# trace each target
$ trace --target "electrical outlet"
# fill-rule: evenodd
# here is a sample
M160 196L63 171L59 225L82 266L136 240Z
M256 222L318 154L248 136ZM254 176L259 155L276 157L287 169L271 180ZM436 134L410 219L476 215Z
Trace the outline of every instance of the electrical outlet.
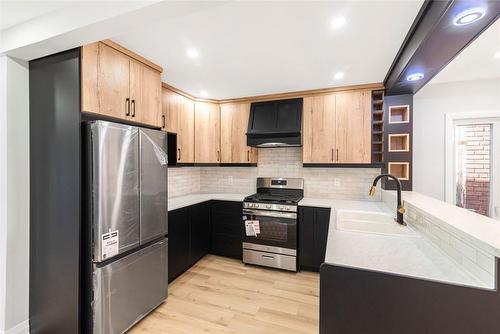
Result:
M335 187L339 187L341 183L340 178L334 178L334 185Z

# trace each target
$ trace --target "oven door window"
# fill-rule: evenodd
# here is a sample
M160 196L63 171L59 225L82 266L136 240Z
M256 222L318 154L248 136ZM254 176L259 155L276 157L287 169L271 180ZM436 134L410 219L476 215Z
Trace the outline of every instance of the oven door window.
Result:
M245 227L245 232L244 241L247 242L265 245L287 248L295 249L297 241L296 218L273 217L255 214L243 214L243 224L249 222L253 222L254 225L255 235L252 233L248 234Z

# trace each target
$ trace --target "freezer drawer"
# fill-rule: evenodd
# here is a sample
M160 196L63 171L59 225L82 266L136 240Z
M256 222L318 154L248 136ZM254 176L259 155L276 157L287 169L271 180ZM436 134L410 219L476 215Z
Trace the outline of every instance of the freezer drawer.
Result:
M141 222L140 231L140 240L142 244L167 234L168 230L167 215L168 217L167 202L167 136L166 132L148 129L140 129L140 218Z
M138 246L140 242L139 189L139 137L137 128L130 126L101 121L90 123L91 132L92 188L92 217L94 254L92 259L96 262L100 262Z
M93 305L93 334L116 334L123 333L159 305L167 298L168 288L168 262L168 240L164 239L144 249L138 251L100 268L95 267L93 275L94 298Z

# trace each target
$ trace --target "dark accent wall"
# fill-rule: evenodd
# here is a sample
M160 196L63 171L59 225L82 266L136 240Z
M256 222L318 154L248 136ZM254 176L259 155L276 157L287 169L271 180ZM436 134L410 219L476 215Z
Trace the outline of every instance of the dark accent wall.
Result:
M412 139L413 129L413 95L409 94L407 95L385 96L384 101L384 152L385 172L390 172L390 163L408 163L408 180L400 180L403 190L408 191L412 191L412 157L413 143ZM409 146L409 152L390 152L389 147L390 143L389 136L397 134L408 134ZM408 106L408 122L404 123L390 123L390 117L389 112L390 108L396 106ZM396 190L396 185L395 181L385 178L382 181L382 188L388 190Z
M80 232L81 225L80 190L80 57L79 48L29 62L30 114L30 285L29 308L31 333L79 333L80 307Z
M358 334L362 333L379 334L498 334L500 330L500 293L496 290L490 290L454 285L385 273L323 264L320 275L320 334ZM496 268L498 268L498 258L496 258Z

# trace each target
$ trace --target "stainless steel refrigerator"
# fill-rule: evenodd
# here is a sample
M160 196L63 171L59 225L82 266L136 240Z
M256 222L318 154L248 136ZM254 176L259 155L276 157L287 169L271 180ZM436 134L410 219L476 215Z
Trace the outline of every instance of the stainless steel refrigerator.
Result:
M123 333L160 304L166 300L168 291L168 241L166 237L168 232L167 187L167 138L164 132L132 126L102 121L87 122L87 155L89 173L88 178L89 185L88 200L91 241L92 265L91 282L88 286L92 289L90 310L92 333L100 334Z

